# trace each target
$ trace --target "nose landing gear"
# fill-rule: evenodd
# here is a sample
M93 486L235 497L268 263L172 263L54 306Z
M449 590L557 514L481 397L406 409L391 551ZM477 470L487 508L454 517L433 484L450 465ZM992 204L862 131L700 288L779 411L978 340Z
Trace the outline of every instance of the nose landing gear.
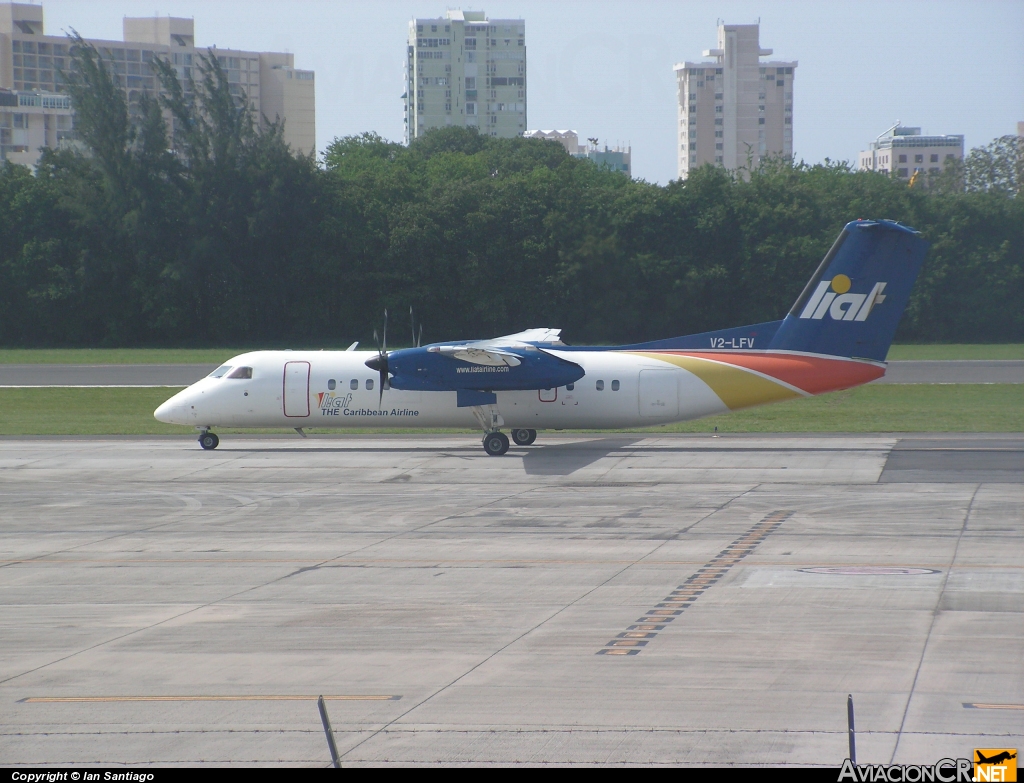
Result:
M206 430L201 432L199 439L199 443L204 450L211 450L216 449L219 444L219 437L215 434Z

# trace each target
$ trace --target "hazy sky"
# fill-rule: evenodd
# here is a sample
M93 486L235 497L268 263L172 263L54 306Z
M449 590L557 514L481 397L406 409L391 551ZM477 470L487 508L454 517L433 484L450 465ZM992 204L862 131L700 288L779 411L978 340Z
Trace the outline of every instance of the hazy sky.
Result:
M664 183L675 177L675 62L700 59L701 50L716 46L716 22L761 24L761 46L775 49L773 58L799 61L794 90L794 150L805 161L849 160L896 120L936 134L963 133L969 148L1016 131L1016 122L1024 119L1024 0L801 2L591 0L587 2L509 0L461 5L435 0L359 2L314 0L47 0L44 4L47 33L76 28L84 37L122 39L122 16L174 15L195 18L196 45L295 53L296 67L316 70L317 143L320 151L336 136L375 131L390 139L403 139L403 70L408 19L443 15L446 7L483 10L492 18L525 18L528 55L528 127L533 128L573 128L583 136L633 145L633 176Z

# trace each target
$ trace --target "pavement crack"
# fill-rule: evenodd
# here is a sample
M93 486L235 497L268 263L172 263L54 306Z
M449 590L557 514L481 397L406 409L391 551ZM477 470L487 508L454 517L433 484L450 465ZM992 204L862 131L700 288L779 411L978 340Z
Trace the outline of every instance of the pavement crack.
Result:
M910 707L927 653L937 619L941 611L942 599L952 571L955 566L959 548L965 534L974 504L983 484L977 484L968 504L957 540L948 566L945 570L944 576L932 614L928 630L915 671L911 687L906 700L905 706L889 763L893 764L897 754L899 745L905 729Z

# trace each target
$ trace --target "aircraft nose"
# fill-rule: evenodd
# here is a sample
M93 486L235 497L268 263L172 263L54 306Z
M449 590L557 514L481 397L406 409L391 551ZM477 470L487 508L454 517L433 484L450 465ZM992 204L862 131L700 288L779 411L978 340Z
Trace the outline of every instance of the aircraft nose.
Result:
M180 394L171 398L159 406L154 412L154 417L160 422L172 424L187 424L185 401Z

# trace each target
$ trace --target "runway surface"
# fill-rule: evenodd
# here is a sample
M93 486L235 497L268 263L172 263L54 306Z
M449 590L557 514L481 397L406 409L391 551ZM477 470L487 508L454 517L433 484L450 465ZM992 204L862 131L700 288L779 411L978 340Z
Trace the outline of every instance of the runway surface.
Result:
M1024 384L1024 361L1016 360L946 360L940 361L921 360L917 361L898 361L890 362L885 376L875 383L914 384L960 384L983 383L1016 384Z
M0 387L44 387L51 386L62 387L93 386L187 386L210 374L218 365L169 364L115 365L86 365L0 364Z
M1024 730L1024 436L564 436L542 433L537 446L490 459L473 436L274 438L225 437L218 451L204 452L189 438L0 438L0 764L328 764L329 757L314 698L324 694L344 764L840 764L847 752L846 696L855 696L860 763L929 763L984 747L1019 747Z
M208 375L218 365L84 365L0 364L0 387L93 386L187 386ZM886 376L875 383L1024 383L1024 360L971 360L967 361L899 361L890 363Z

